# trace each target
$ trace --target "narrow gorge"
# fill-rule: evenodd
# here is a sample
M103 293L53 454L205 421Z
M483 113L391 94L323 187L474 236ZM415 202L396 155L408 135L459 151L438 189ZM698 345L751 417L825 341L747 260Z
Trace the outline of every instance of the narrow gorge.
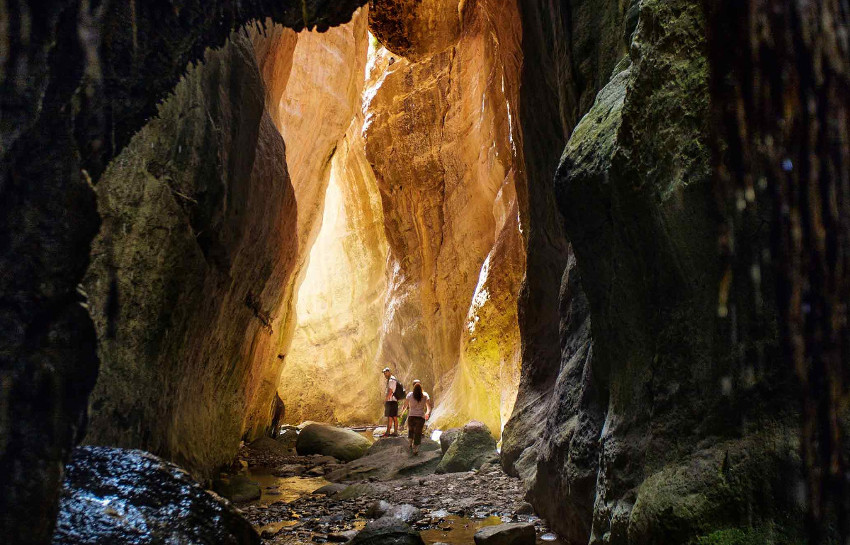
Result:
M142 543L497 545L847 543L850 538L850 321L848 315L850 216L850 12L838 2L777 0L252 0L115 2L0 2L0 476L0 542L17 544ZM403 438L390 433L396 377L406 390L399 400Z

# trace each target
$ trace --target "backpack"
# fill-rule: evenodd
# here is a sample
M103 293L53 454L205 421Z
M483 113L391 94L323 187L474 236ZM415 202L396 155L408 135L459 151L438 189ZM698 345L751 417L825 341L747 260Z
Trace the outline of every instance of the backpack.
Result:
M400 381L396 380L396 385L395 389L393 393L393 397L397 400L401 400L406 397L406 393L404 387Z

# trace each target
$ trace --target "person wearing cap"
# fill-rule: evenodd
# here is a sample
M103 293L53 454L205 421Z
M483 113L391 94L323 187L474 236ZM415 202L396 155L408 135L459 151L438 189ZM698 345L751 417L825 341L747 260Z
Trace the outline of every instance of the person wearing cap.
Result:
M409 446L410 450L413 455L418 455L425 423L430 417L433 406L431 399L428 393L423 391L420 380L417 379L413 381L413 390L406 395L403 407L409 409L408 424L408 432Z
M394 396L398 382L395 376L393 376L389 367L385 367L382 372L387 380L387 386L385 391L384 416L387 417L387 423L386 436L398 437L398 401Z

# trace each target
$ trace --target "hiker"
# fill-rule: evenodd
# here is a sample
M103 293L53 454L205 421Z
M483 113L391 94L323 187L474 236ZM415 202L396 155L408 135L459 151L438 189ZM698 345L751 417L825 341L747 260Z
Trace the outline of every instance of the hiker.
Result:
M387 417L387 425L386 436L398 437L398 399L403 398L403 387L392 374L389 367L385 367L382 372L387 380L387 387L385 393L385 401L384 416ZM401 394L397 391L400 390Z
M430 417L433 406L431 399L428 393L423 391L420 380L413 380L413 390L407 394L403 407L409 409L408 424L408 429L409 449L413 455L418 455L423 431L426 422Z

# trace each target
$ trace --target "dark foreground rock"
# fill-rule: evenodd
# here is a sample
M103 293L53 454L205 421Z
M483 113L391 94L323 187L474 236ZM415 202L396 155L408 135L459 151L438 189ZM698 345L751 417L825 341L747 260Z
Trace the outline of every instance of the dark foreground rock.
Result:
M351 430L318 423L311 423L305 427L298 436L296 447L298 454L303 455L318 454L330 456L346 462L354 460L364 455L371 445L366 438Z
M510 523L485 527L479 530L475 533L474 538L476 545L535 545L536 539L535 528L533 524L527 523Z
M497 461L496 442L486 425L477 421L472 421L462 428L455 441L451 443L437 468L437 473L449 473L466 471L479 468L488 461Z
M56 531L53 540L54 545L111 544L209 543L239 545L260 544L260 538L250 524L228 503L206 491L181 468L143 451L106 447L87 446L75 449L66 470Z
M382 481L418 475L425 475L434 473L441 459L440 445L436 442L427 438L423 438L419 454L414 456L409 453L407 439L402 437L380 439L371 446L364 456L324 476L330 481L342 481L368 478L373 477Z
M349 542L353 545L424 545L424 542L418 532L414 531L410 526L398 518L391 516L386 516L369 523Z

